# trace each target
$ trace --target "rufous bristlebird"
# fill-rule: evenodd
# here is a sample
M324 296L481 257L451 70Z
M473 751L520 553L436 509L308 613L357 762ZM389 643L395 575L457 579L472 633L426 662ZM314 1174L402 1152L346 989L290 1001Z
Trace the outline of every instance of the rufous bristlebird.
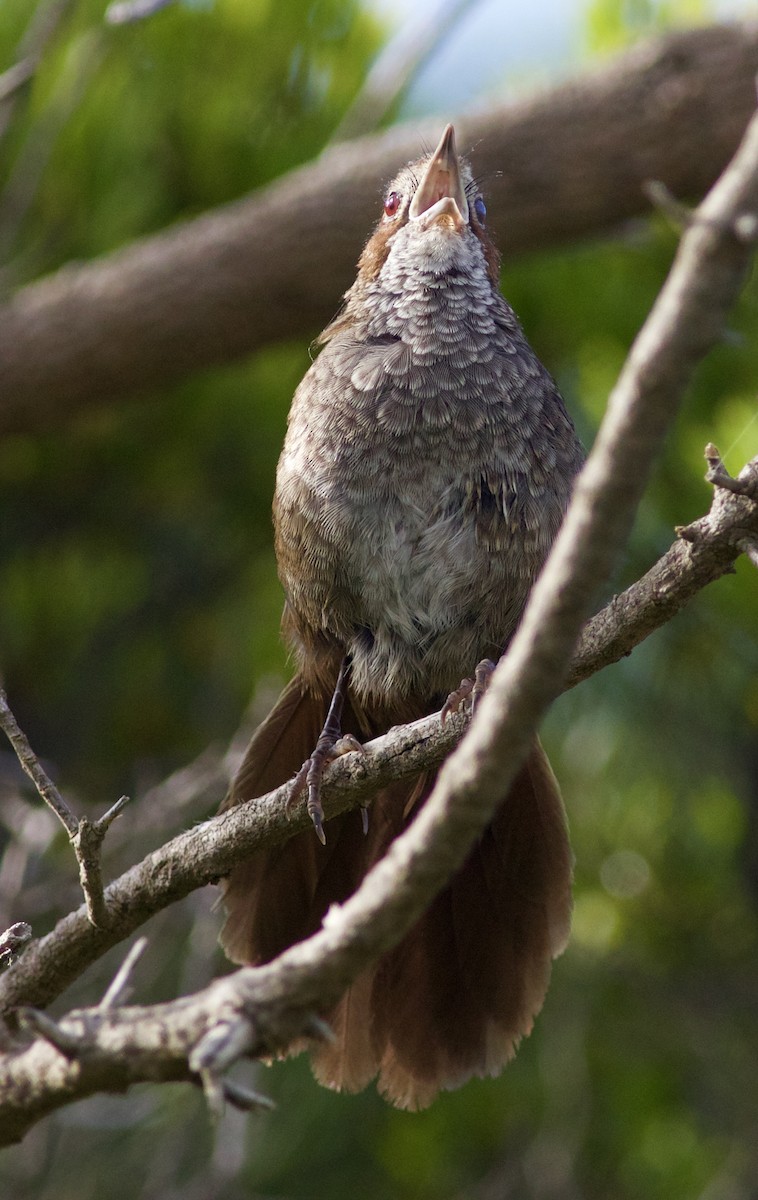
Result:
M503 653L558 529L582 460L582 449L555 383L536 356L499 288L499 256L485 230L485 204L468 165L457 156L453 127L448 125L436 150L400 171L386 192L383 215L360 257L358 273L340 314L321 335L322 349L295 393L277 475L274 510L276 556L285 598L283 629L298 670L250 744L225 806L263 794L292 778L307 761L311 816L321 835L319 777L325 754L337 731L326 720L339 676L342 731L362 741L439 709L478 662ZM379 1091L395 1106L416 1109L473 1076L498 1073L543 1004L553 959L566 944L570 922L572 861L560 791L538 740L493 820L456 876L399 945L356 981L327 1019L337 1039L312 1044L315 1076L326 1086L359 1091L376 1075ZM344 900L423 804L435 780L431 771L419 781L385 787L373 798L367 833L358 815L350 812L328 823L326 846L310 830L246 860L225 880L223 946L234 962L261 964L318 929L330 904Z

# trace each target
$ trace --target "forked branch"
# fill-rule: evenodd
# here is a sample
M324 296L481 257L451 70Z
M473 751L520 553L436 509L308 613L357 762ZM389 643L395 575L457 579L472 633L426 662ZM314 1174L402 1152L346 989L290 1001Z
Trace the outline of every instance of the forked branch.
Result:
M465 737L440 770L434 790L417 817L344 905L331 909L320 931L263 968L243 968L197 995L150 1008L84 1009L53 1023L27 1011L23 1018L38 1032L31 1044L21 1042L0 1058L0 1128L6 1141L15 1140L45 1112L98 1089L120 1090L139 1079L201 1079L214 1106L224 1093L224 1071L240 1056L276 1051L297 1036L323 1033L314 1014L331 1003L362 970L401 938L461 862L505 795L547 706L564 685L580 630L599 589L605 584L631 525L650 467L671 423L693 368L721 333L753 252L746 217L758 218L758 117L754 117L735 159L692 218L667 281L628 358L550 558L534 588L522 622ZM156 868L196 838L195 850L220 831L235 844L202 855L205 878L212 861L223 871L282 825L286 787L265 800L241 806L152 855ZM756 503L752 498L755 464L751 464L744 489L719 488L719 495L740 506L749 530L754 528ZM353 801L363 799L368 755L361 755L356 769L365 777L352 791ZM61 979L39 973L36 990L55 990ZM24 979L24 958L5 978ZM434 736L435 717L410 728L424 727ZM58 926L58 947L72 933ZM346 768L339 762L331 772L335 782ZM301 812L293 827L304 826L308 818Z

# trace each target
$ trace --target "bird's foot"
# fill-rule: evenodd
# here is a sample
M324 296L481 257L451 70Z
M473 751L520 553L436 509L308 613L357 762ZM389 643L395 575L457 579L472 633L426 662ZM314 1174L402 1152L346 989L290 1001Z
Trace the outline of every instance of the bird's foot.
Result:
M333 761L342 755L356 751L362 753L364 749L361 743L352 734L330 733L325 725L311 756L307 759L294 779L289 802L294 801L300 794L307 787L307 810L317 835L322 844L327 844L323 826L324 814L321 799L321 786L324 769ZM367 827L366 809L361 810L365 833Z
M464 678L456 689L449 694L441 711L441 721L444 725L449 714L469 710L473 714L486 691L495 668L495 663L489 659L484 659L476 666L474 679Z
M349 660L345 659L341 666L328 713L322 730L311 756L306 760L294 779L289 799L290 804L299 796L303 788L307 788L307 810L321 844L327 844L323 826L324 814L321 799L321 786L324 770L330 762L344 754L356 751L363 754L364 748L354 735L342 733L341 722L346 692L346 679ZM366 808L361 808L363 831L367 832L368 821Z

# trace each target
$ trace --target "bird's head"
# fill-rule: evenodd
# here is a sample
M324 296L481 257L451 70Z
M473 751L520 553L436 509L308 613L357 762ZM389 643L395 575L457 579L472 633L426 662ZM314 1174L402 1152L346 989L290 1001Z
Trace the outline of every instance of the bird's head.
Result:
M390 257L414 257L443 273L461 253L464 247L483 256L487 271L494 286L499 284L499 255L485 231L486 210L483 198L469 166L457 153L454 128L448 124L434 152L403 168L389 185L385 194L383 214L360 259L359 276L364 283L376 278Z

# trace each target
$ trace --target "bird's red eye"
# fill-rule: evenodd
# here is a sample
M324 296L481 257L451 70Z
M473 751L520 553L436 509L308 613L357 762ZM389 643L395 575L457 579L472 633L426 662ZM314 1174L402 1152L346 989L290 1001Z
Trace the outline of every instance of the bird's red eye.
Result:
M400 194L392 190L387 196L384 203L384 210L386 215L390 217L395 216L400 207L401 202L401 198Z

